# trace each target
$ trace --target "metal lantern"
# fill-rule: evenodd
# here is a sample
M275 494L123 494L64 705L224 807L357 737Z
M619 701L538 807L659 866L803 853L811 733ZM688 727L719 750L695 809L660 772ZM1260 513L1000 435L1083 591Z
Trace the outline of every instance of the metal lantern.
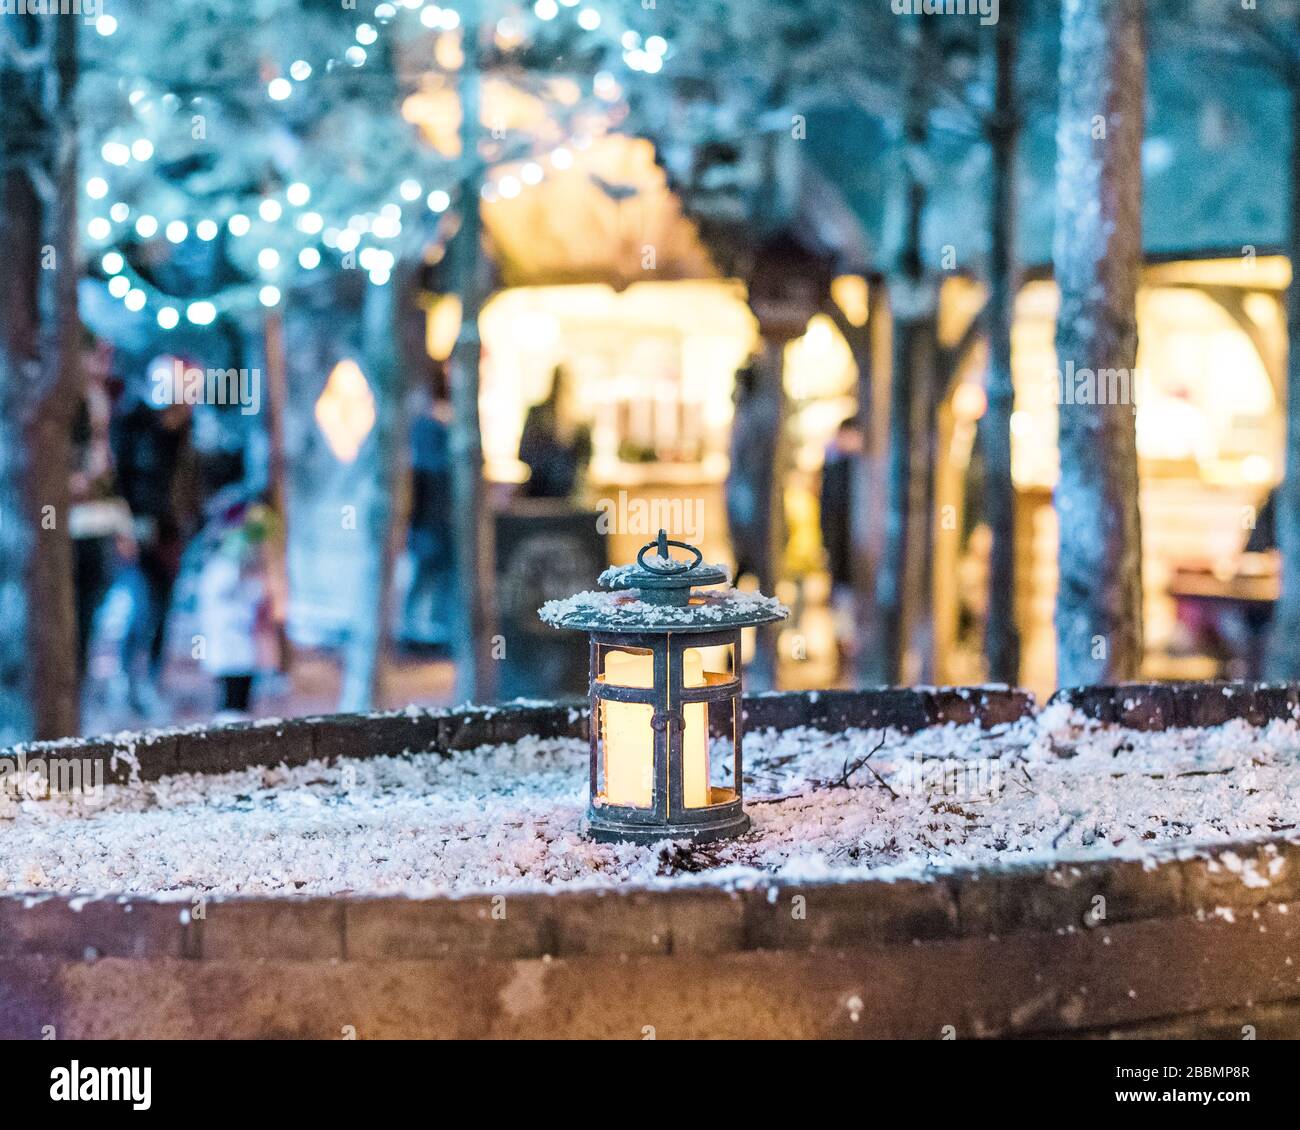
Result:
M740 641L742 629L784 618L788 611L775 599L755 592L700 590L728 581L723 567L704 564L699 550L686 542L670 541L661 529L657 539L641 548L635 564L606 570L599 579L608 591L586 592L544 605L539 615L554 627L581 630L590 634L590 686L591 716L590 800L585 822L585 833L595 840L649 843L667 838L702 842L740 835L750 826L743 808ZM671 556L670 546L686 551L693 560ZM730 773L723 774L723 756L729 753Z

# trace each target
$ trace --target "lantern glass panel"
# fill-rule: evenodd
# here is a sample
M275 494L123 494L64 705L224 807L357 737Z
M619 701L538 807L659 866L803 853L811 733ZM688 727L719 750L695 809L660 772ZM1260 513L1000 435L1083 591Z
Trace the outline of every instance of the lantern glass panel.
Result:
M733 648L731 644L720 644L703 647L688 649L699 654L701 658L704 671L710 676L709 682L714 684L717 680L713 676L722 675L728 680L735 677L734 673Z
M704 807L720 802L714 795L713 726L715 706L724 705L704 702L688 703L683 705L684 727L682 736L684 808ZM699 648L687 648L682 651L683 687L689 689L732 683L733 646L728 644ZM721 762L724 771L728 763L726 750Z
M687 702L682 704L684 728L681 733L682 761L683 804L685 808L701 808L712 804L710 784L708 718L707 704L702 702ZM702 649L691 648L680 651L682 668L682 685L685 690L705 687L714 676L706 672Z
M711 803L720 804L735 799L739 794L739 783L737 777L736 741L737 727L737 699L733 697L708 703L709 731Z
M648 809L654 805L654 751L653 706L646 703L619 702L601 699L599 703L600 719L596 794L604 803ZM599 650L598 682L608 685L650 690L654 687L654 656L648 649L601 646Z

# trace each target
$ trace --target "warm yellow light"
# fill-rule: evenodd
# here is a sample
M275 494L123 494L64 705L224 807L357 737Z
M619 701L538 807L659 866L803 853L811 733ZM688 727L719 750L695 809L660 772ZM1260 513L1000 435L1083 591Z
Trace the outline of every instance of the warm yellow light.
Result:
M522 26L517 20L507 18L498 21L494 30L494 41L497 47L504 51L512 50L525 41Z
M1250 292L1242 299L1244 311L1256 325L1262 327L1273 327L1279 322L1282 309L1277 297L1270 293L1258 292Z
M652 709L649 705L601 701L605 771L604 803L643 808L652 807L654 781L654 731L651 726ZM708 754L707 707L701 702L684 706L685 729L682 736L684 804L687 808L704 807L710 802ZM614 685L643 688L653 687L653 656L611 651L606 656L603 681ZM705 684L701 654L692 650L683 655L683 685L696 688Z
M961 381L953 392L953 410L958 418L966 420L976 420L981 419L987 409L987 397L983 387L971 381Z
M434 52L435 60L444 71L455 71L460 69L464 62L464 55L459 32L445 32L437 37Z
M1246 456L1241 462L1241 477L1244 482L1260 485L1272 482L1274 478L1273 465L1271 460L1265 455L1257 453Z
M810 355L819 357L824 356L833 348L835 341L833 328L828 319L815 317L809 322L804 339L806 349Z
M450 357L460 331L462 308L460 297L451 293L436 299L430 309L426 327L426 348L431 358L440 361L445 361Z
M1143 282L1151 286L1173 285L1180 286L1212 286L1255 287L1282 292L1289 286L1291 277L1290 266L1285 256L1255 256L1253 248L1244 249L1242 255L1224 259L1180 260L1162 264L1149 265L1143 269Z
M335 366L315 406L315 418L333 454L342 462L351 463L356 459L362 445L374 426L376 415L374 398L364 375L355 361L344 359Z
M856 386L856 367L847 342L829 317L819 313L810 318L804 335L788 343L785 349L784 383L788 396L797 401L851 394Z
M868 301L868 283L863 277L855 275L842 275L833 280L831 286L832 299L841 310L851 325L860 327L866 324L869 310Z
M423 140L444 157L458 157L461 153L461 110L457 91L451 86L430 86L418 90L406 97L400 108L404 119L420 128Z

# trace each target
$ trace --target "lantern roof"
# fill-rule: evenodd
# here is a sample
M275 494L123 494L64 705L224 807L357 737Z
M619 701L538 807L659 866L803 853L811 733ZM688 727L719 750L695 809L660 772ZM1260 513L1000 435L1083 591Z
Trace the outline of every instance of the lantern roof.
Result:
M700 551L689 543L670 541L662 529L657 539L643 546L634 564L608 568L598 579L607 591L586 591L561 600L548 601L539 611L540 618L552 627L598 632L638 633L703 632L761 624L785 618L789 610L775 598L756 592L747 592L728 587L713 591L703 591L706 587L725 584L729 578L725 566L703 563ZM694 556L691 562L672 556L670 547L679 547Z

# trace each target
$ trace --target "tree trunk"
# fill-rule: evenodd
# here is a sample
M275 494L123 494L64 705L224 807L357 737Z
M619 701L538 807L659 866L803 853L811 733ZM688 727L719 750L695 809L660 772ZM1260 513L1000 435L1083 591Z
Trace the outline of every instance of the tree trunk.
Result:
M286 674L291 670L292 657L287 628L287 612L289 592L288 562L287 558L290 532L285 441L285 419L288 403L287 368L282 314L278 310L267 314L264 324L264 352L266 373L267 497L278 518L279 529L271 556L272 588L283 601L283 606L275 609L277 616L275 627L279 642L278 666Z
M395 344L400 271L387 285L367 285L363 302L361 338L364 369L374 396L376 423L361 452L369 470L356 517L364 560L361 565L355 613L345 648L339 710L351 712L370 710L381 700L383 651L388 625L391 582L390 532L399 464L403 457L405 398Z
M908 447L907 544L912 548L904 562L904 584L901 622L904 628L899 640L897 681L932 683L935 669L934 582L934 548L939 386L937 371L937 315L938 285L934 279L919 279L917 289L924 303L924 313L907 321L903 335L902 361L910 375L911 395L910 437Z
M79 729L72 549L68 531L71 420L79 398L76 225L75 105L77 19L32 14L6 16L7 33L0 41L0 315L0 626L0 744L72 735Z
M1291 124L1287 252L1293 270L1286 298L1288 334L1286 441L1285 475L1275 497L1274 514L1277 540L1281 557L1282 589L1273 620L1266 673L1270 679L1300 680L1300 78L1294 78L1289 91Z
M754 564L759 590L774 596L780 577L786 529L784 515L785 482L783 441L786 415L784 360L788 337L774 336L764 340L757 367L764 425L758 432L765 450L763 464L769 471L759 485L762 552ZM754 691L774 690L778 682L780 622L760 626L756 629L754 653L746 673L747 684Z
M869 282L867 320L862 329L863 342L853 350L858 370L858 415L863 437L863 448L857 459L853 475L851 533L853 556L854 617L857 651L854 663L854 683L859 686L871 685L878 665L875 656L869 653L867 642L873 639L878 621L876 598L877 561L881 551L881 472L877 442L875 364L888 304L883 279L874 275Z
M1060 534L1056 627L1059 684L1065 686L1115 681L1135 677L1142 657L1142 607L1139 490L1132 383L1137 344L1135 303L1142 255L1141 218L1145 51L1142 0L1065 0L1062 19L1054 267L1061 296L1056 335L1057 365L1064 379L1060 410L1060 475L1055 498ZM1112 397L1109 371L1126 374L1130 396ZM1078 404L1077 388L1098 402Z
M937 285L923 267L922 226L927 196L925 175L933 27L929 17L919 18L912 47L904 113L904 234L889 288L893 324L890 409L885 494L885 534L876 582L877 632L866 648L866 662L877 659L871 682L894 683L904 679L909 642L921 656L923 669L933 650L930 544L933 524L936 371L937 348L936 335Z
M987 614L984 643L988 680L1015 685L1019 678L1020 641L1015 613L1015 489L1012 476L1011 417L1013 411L1012 332L1017 285L1016 254L1016 153L1020 125L1015 90L1016 46L1016 5L1003 10L995 34L995 84L993 113L988 129L991 152L991 194L988 315L989 359L986 383L987 409L978 431L984 465L984 516L991 530Z
M869 685L878 675L878 659L865 644L874 637L876 626L876 555L878 551L878 510L880 491L877 481L874 407L875 401L875 354L885 302L883 281L874 275L869 281L866 321L862 326L853 325L834 301L828 299L825 310L847 342L857 370L857 417L863 437L863 450L854 458L850 494L851 501L850 526L854 629L857 646L853 674L855 685Z
M458 700L488 702L495 697L496 675L493 642L494 532L484 477L479 402L481 347L478 322L486 291L479 192L484 169L480 153L481 80L478 65L479 37L477 20L471 10L466 10L463 37L465 56L460 85L462 150L468 170L461 189L460 226L448 251L451 282L462 303L461 324L449 363L453 417L450 440L459 598L456 603L458 622L454 638Z

